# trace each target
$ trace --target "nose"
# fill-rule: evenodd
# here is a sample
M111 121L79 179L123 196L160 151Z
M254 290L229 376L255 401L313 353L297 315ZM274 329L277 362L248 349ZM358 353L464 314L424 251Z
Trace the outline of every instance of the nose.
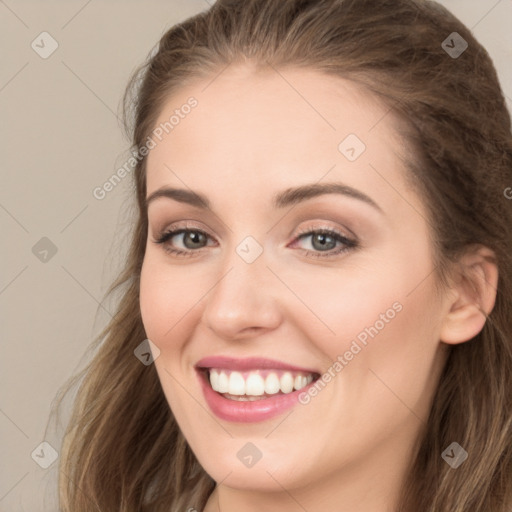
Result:
M218 338L233 340L260 335L277 327L282 320L277 295L279 291L279 281L266 265L263 255L251 263L246 262L236 254L229 261L229 267L223 269L210 292L206 297L206 304L203 313L203 320L206 326L213 331Z

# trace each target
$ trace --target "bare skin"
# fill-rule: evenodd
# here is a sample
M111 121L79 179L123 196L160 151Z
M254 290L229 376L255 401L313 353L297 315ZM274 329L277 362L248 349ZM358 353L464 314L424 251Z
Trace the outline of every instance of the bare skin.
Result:
M449 345L468 341L480 331L494 303L497 273L490 251L480 248L462 262L473 269L479 294L470 294L461 280L438 295L435 288L431 234L424 203L406 183L404 167L398 156L403 149L392 113L348 81L305 70L256 71L249 66L232 66L216 77L202 80L171 95L156 124L164 121L192 95L199 103L148 155L147 197L165 185L199 192L209 199L212 209L203 209L167 198L158 198L148 205L149 232L141 279L140 304L147 336L162 351L154 363L169 405L199 462L217 483L204 512L296 512L390 512L395 509L400 488L427 417ZM201 358L214 355L270 358L332 374L330 380L315 397L270 420L251 423L228 422L215 416L206 403L193 365ZM323 194L283 208L273 208L271 197L288 188L309 184L337 182L349 186L370 198L375 204L345 194ZM154 242L162 231L185 227L207 233L202 246L188 235L176 234L166 246L189 252L188 256L173 255ZM255 238L263 252L253 263L246 263L235 250L247 236ZM356 242L355 248L328 237L324 250L317 235L298 238L301 232L331 229ZM236 453L249 441L263 454L257 464L249 468L241 463ZM347 354L356 338L372 326L378 331L349 361ZM367 148L352 162L346 157L359 153L356 139L349 140L355 151L344 154L337 147L350 134L355 134ZM346 362L340 371L332 370L340 355Z

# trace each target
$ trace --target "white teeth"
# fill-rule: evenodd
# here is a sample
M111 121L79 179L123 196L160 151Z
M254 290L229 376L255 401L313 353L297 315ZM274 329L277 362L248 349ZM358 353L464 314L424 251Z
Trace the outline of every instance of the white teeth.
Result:
M219 372L213 368L210 372L210 381L212 388L219 392L223 393L227 393L229 389L229 379L225 372Z
M265 380L265 393L270 394L275 394L279 392L280 390L280 381L276 373L270 373Z
M246 391L245 394L248 395L252 395L259 396L264 394L265 390L265 384L264 380L260 375L251 373L245 382Z
M219 375L218 381L217 388L215 388L218 392L225 393L227 393L229 389L229 380L227 375L223 372L222 371Z
M219 387L218 380L219 382L219 374L216 370L212 369L211 371L210 369L210 383L213 389L218 389Z
M235 371L230 374L229 379L229 386L228 393L234 395L245 395L245 381L241 373Z
M281 391L284 393L289 393L293 391L294 384L294 380L291 373L287 372L282 375L280 379L280 383Z
M303 388L307 383L307 377L299 375L298 374L295 378L294 383L294 388L295 390L299 390Z
M238 396L255 397L264 397L264 395L272 395L280 392L286 394L301 389L313 381L313 375L291 372L285 372L280 376L275 372L271 372L264 378L258 370L249 372L245 379L241 372L218 369L209 369L209 378L212 389L220 393Z

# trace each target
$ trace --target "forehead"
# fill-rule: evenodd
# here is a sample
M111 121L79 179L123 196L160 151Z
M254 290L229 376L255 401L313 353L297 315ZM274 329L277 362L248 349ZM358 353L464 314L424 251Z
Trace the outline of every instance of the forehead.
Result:
M403 169L398 157L403 147L395 129L396 118L389 108L351 81L310 70L296 69L255 69L249 66L232 66L175 92L162 107L155 128L164 127L161 141L155 139L156 146L148 155L147 193L167 184L184 185L208 193L208 188L220 183L247 193L267 187L280 188L293 184L319 181L329 173L328 180L342 180L350 185L364 188L368 192L382 190L383 181L379 174L383 173L397 186L401 185ZM197 102L193 109L183 107L192 96ZM175 118L171 128L169 121L174 114Z

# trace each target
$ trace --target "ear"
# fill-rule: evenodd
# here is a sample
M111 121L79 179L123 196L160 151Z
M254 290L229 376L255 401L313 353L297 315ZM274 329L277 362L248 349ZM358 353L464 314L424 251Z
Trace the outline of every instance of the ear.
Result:
M474 338L484 327L487 317L493 309L495 303L498 283L498 271L495 254L491 249L479 245L466 252L459 260L454 271L453 282L450 288L450 296L448 306L448 311L442 323L440 334L440 341L450 344L458 344Z

